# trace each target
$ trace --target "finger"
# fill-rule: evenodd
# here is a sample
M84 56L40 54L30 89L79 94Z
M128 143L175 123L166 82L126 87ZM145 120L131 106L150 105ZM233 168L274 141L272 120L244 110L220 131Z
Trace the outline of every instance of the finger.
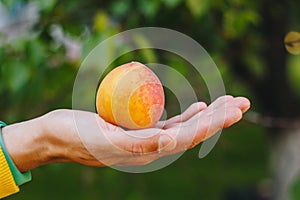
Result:
M226 128L232 125L241 119L244 112L248 110L250 106L250 103L248 99L241 97L234 98L230 96L224 96L224 97L217 100L209 106L209 108L204 111L200 114L196 115L193 120L202 120L206 123L210 121L210 128L206 134L207 134L205 138L206 139L210 137L214 134L219 130L223 128ZM203 115L203 119L199 119L202 117ZM205 123L204 127L207 127Z
M225 116L223 112L221 113L216 112L216 113L211 121L210 125L207 124L203 126L204 127L199 129L201 130L196 130L196 132L195 136L193 140L189 146L189 148L192 148L211 137L217 133L224 128L227 128L237 122L242 118L242 113L240 109L233 107L231 107L226 109L226 111Z
M197 115L210 115L217 110L218 110L219 113L225 113L225 110L229 107L235 107L241 109L242 112L246 112L249 108L250 107L250 103L249 100L243 97L234 97L230 95L226 95L220 97L210 104L202 113L198 113ZM195 118L200 117L195 115L195 116L192 117Z
M238 109L234 107L229 107L231 108L227 108L226 115L226 116L223 127L220 128L227 128L231 126L236 123L242 119L243 113L241 110L242 109Z
M243 97L238 97L234 98L234 97L230 95L226 95L218 98L207 107L207 105L203 102L198 102L193 104L183 113L168 120L164 121L160 121L156 126L158 128L169 128L174 125L174 124L183 122L187 120L203 110L208 108L208 111L211 111L215 109L221 108L225 109L225 107L233 106L237 106L243 111L241 112L245 112L249 109L250 105L250 104L249 100Z
M207 108L206 104L193 104L180 116L175 117L168 120L168 124L163 127L169 129L175 128L171 132L174 137L176 137L176 143L181 142L183 145L179 145L179 149L183 150L190 146L189 144L193 143L197 144L207 138L212 136L218 130L224 127L228 127L240 119L242 114L239 107L246 107L239 105L244 105L244 99L236 99L228 94L217 99ZM226 114L226 110L229 112L234 109L234 112L230 114ZM231 109L227 110L228 105ZM179 120L180 118L185 120ZM210 128L210 124L213 126ZM193 139L195 136L195 140Z
M171 131L175 136L177 147L172 150L172 153L175 153L186 150L193 147L197 145L201 142L209 138L222 129L230 126L240 120L242 116L242 113L240 109L235 107L230 107L226 109L225 115L221 110L216 110L212 115L208 115L204 116L198 115L199 118L194 118L184 123L177 127L174 127L167 131Z
M206 103L202 102L196 102L198 103L194 103L185 110L182 114L172 118L166 121L170 124L174 123L178 123L186 121L199 112L200 112L206 108L207 107Z
M219 99L219 101L213 102L209 107L210 109L214 108L213 109L228 107L236 107L240 109L243 113L247 111L250 107L250 102L247 98L243 97L232 97L227 95L222 98Z
M226 96L222 96L218 98L214 101L208 106L208 109L217 109L222 108L228 104L229 101L230 103L233 99L234 101L234 97L230 95L224 95Z
M244 113L248 110L249 110L251 104L249 100L250 99L248 99L244 97L235 97L234 100L234 106L236 106Z
M163 123L159 125L163 128L168 128L174 124L179 123L186 121L196 114L200 112L206 108L208 108L207 107L206 103L202 102L196 102L198 103L194 103L190 106L180 115L178 115L167 120L163 122L159 122L161 123ZM163 125L163 126L160 125L164 124Z
M234 99L234 97L230 95L226 95L219 97L208 106L210 107L214 106L212 107L224 106L222 105L226 104L226 102L229 102Z

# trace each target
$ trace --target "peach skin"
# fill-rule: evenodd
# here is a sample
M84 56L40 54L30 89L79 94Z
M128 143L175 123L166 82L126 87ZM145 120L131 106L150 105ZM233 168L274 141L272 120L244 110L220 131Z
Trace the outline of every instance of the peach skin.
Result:
M164 106L164 93L162 85L157 76L146 66L138 62L132 62L120 66L114 69L104 78L99 87L96 98L96 106L98 115L108 122L129 129L139 129L153 127L159 120L163 112Z

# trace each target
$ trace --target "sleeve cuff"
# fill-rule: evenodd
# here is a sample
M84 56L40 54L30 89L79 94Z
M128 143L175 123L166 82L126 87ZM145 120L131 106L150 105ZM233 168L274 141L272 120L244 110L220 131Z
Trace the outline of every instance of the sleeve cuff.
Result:
M8 153L5 148L4 141L3 143L1 128L6 126L6 124L5 123L0 121L0 145L2 148L2 152L3 150L4 155L9 166L11 172L14 178L16 184L19 186L27 182L31 181L32 178L31 173L30 171L24 172L26 173L21 173L16 166L13 161L10 157Z
M12 174L9 167L2 150L1 145L0 147L0 186L0 199L18 192L19 191L19 187L17 186L15 182Z

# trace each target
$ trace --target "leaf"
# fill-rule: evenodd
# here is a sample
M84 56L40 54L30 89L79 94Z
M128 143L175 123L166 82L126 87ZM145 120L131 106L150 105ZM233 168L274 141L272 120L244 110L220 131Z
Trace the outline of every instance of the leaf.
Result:
M300 67L299 69L300 63L300 58L299 56L295 56L289 55L287 61L287 70L288 80L290 84L291 87L297 96L300 97Z
M52 10L57 2L57 0L40 0L38 1L37 1L41 10L48 12Z
M41 42L38 41L40 40L33 40L29 42L27 48L27 53L28 59L31 63L33 65L36 67L37 66L43 62L45 62L44 61L46 57L45 49Z
M108 26L109 20L109 18L105 11L100 11L95 15L94 20L94 28L97 32L101 32L105 30Z
M138 1L139 3L139 7L140 11L147 17L150 18L156 17L155 16L157 13L159 9L160 1L156 0L149 1L147 0L142 0Z
M27 66L22 62L15 61L11 61L6 64L2 65L3 69L2 74L3 72L3 80L6 86L13 92L17 92L29 81L30 75L30 70L28 66Z
M177 5L183 1L181 0L167 0L163 1L166 6L170 9L175 8L177 6L179 6Z
M151 45L147 39L148 38L146 38L142 35L136 35L135 40L135 41L140 49L141 51L142 49L141 53L144 57L146 60L146 62L150 62L154 63L157 62L157 59L155 54L152 48L151 49Z
M230 38L236 38L242 35L247 31L249 26L252 25L256 25L260 22L260 18L258 14L254 11L248 9L244 9L232 8L225 12L223 20L223 25L224 31L226 36Z
M121 18L126 16L130 10L130 4L128 2L122 1L117 1L113 3L111 7L111 13L113 13L116 17Z
M187 0L186 2L187 6L191 12L194 17L197 18L201 17L202 16L207 13L208 9L210 5L210 1L208 0Z

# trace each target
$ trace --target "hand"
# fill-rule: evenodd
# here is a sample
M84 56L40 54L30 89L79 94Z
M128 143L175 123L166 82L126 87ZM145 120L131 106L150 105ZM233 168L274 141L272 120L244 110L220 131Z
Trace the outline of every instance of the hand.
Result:
M125 130L119 127L106 122L95 113L73 110L55 110L41 117L25 122L8 126L3 129L3 136L8 150L10 154L20 171L24 171L29 170L44 164L56 162L76 162L92 166L119 165L145 165L163 156L180 152L193 147L215 134L220 129L228 127L237 122L242 118L243 113L249 109L250 103L248 99L241 97L224 96L219 98L208 106L202 102L195 103L188 108L185 112L168 120L160 122L153 128L138 130Z

